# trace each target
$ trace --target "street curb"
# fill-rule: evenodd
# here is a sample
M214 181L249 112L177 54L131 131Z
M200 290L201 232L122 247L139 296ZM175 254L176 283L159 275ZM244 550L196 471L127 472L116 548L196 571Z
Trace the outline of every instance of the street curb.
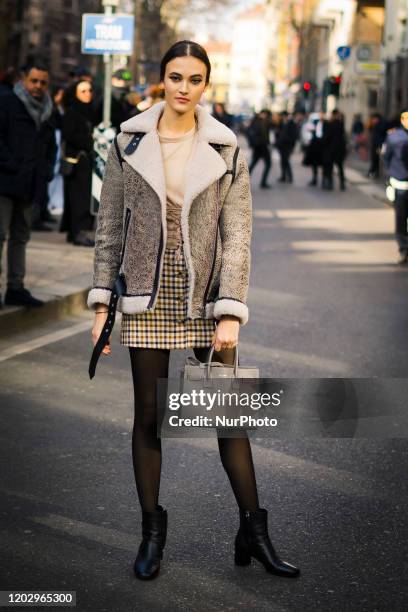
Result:
M28 330L51 320L55 321L82 311L87 308L87 298L90 288L79 290L70 294L47 301L42 307L35 308L19 307L4 307L0 312L0 333L2 337L5 337Z

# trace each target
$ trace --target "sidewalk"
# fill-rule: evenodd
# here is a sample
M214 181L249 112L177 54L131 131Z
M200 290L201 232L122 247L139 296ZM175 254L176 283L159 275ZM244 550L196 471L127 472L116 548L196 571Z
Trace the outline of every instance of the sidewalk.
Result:
M351 154L347 157L345 167L346 177L349 183L357 187L366 194L371 196L385 204L390 205L385 195L385 178L373 179L366 176L369 166L369 161L363 161L354 154Z
M66 241L66 235L54 228L53 232L32 232L32 236L27 249L27 272L25 280L25 285L34 296L45 301L45 306L38 308L14 307L4 306L0 311L0 335L4 337L30 328L49 320L61 318L82 310L86 307L86 297L92 282L94 248L74 246ZM7 243L3 249L2 282L2 288L3 300L6 287L6 249ZM56 223L53 228L57 227Z

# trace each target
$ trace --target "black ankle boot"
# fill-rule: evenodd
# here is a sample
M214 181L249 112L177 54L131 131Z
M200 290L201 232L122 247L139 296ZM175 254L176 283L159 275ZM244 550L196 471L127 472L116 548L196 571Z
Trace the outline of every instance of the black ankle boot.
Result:
M287 577L294 577L300 574L300 569L292 565L279 559L270 540L268 533L267 518L267 510L260 508L255 511L244 510L240 509L240 526L235 539L235 564L242 566L250 564L252 556L263 564L267 572L276 574Z
M134 571L137 577L144 580L153 579L158 575L160 567L160 561L163 557L163 550L166 542L167 526L167 512L161 505L157 505L156 511L150 512L142 511L142 534L143 538L134 564Z

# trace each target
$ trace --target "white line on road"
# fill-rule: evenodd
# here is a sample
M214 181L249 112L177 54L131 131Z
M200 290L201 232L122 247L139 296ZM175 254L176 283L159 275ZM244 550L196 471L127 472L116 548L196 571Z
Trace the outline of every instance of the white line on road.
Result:
M316 355L309 353L305 353L298 351L291 351L283 349L279 347L267 347L260 344L241 341L239 345L242 350L249 355L257 355L257 362L265 362L270 364L283 362L292 365L299 365L322 371L327 371L332 374L340 374L344 376L350 376L350 365L346 362L338 360L330 359L323 355Z
M117 530L104 527L86 522L80 521L70 517L50 513L45 516L32 516L31 519L35 522L65 533L75 537L85 537L93 541L109 546L125 550L133 553L135 548L133 543L131 534L121 532Z
M64 329L49 333L43 336L22 343L3 350L0 353L0 363L17 356L37 349L49 344L59 341L83 332L92 328L93 324L93 320L87 320L85 321Z

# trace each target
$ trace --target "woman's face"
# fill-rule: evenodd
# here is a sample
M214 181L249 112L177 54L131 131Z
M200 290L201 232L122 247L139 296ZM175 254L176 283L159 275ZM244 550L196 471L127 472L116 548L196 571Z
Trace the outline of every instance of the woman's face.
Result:
M78 100L84 103L90 103L92 100L93 92L92 88L92 84L87 81L82 81L78 83L76 90L76 96Z
M185 56L172 59L167 64L163 83L165 91L165 101L172 109L181 114L191 111L199 102L203 93L207 87L205 82L207 70L206 65L200 60L192 56Z

